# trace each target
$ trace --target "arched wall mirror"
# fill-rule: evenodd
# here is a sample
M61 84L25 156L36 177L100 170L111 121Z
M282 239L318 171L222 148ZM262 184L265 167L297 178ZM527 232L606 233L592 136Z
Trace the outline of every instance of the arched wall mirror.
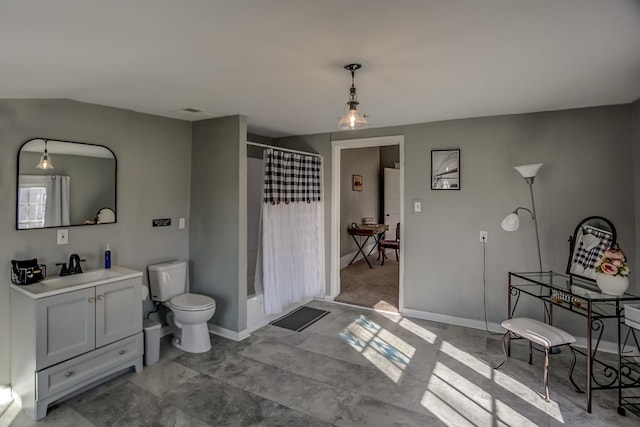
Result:
M116 222L117 215L116 204L117 164L115 154L108 148L102 145L37 138L27 141L21 147L18 154L16 213L16 229L20 230L111 223Z
M617 235L615 227L612 222L603 217L593 216L584 219L577 226L573 235L569 237L570 249L570 254L567 269L568 274L581 278L595 281L596 276L595 269L595 265L602 256L605 250L609 249L617 240Z

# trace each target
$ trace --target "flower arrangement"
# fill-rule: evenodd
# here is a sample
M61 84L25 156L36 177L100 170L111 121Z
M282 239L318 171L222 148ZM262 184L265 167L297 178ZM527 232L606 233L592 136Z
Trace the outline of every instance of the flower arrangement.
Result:
M618 244L616 243L609 249L605 251L602 257L595 266L595 272L612 276L620 276L625 277L629 275L630 271L623 250L619 248Z

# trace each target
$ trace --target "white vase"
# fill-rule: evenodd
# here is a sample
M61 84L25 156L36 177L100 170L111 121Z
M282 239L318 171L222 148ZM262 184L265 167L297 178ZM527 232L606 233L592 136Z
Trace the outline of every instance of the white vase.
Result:
M628 288L629 284L628 277L622 276L614 276L602 273L596 273L596 282L602 293L610 295L617 296L623 295Z

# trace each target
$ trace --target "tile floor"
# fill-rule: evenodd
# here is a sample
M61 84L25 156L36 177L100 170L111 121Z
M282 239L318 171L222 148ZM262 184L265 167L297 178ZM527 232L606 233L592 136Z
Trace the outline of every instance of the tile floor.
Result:
M23 426L313 426L424 426L437 425L472 426L639 426L640 418L632 414L622 417L617 414L617 393L595 391L593 413L586 414L584 395L574 392L566 376L571 358L568 350L552 356L550 382L552 402L546 403L542 397L542 353L535 352L533 365L527 365L527 346L514 343L512 358L501 371L490 369L502 360L501 337L482 331L380 313L349 306L314 301L308 305L331 311L329 315L299 334L273 326L265 326L240 343L212 336L213 351L202 354L186 354L172 347L167 339L163 339L160 362L145 368L141 374L129 373L53 407L45 419L35 423L13 405L0 406L0 425ZM580 359L576 379L584 377L584 359Z

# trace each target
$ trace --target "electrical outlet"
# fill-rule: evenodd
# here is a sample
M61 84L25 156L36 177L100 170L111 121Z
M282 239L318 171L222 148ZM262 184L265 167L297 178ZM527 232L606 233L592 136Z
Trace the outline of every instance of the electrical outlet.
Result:
M479 234L479 241L483 243L489 242L488 241L488 232L486 231L480 231Z
M68 243L68 229L59 229L61 230L57 230L57 244L60 245L67 245Z

